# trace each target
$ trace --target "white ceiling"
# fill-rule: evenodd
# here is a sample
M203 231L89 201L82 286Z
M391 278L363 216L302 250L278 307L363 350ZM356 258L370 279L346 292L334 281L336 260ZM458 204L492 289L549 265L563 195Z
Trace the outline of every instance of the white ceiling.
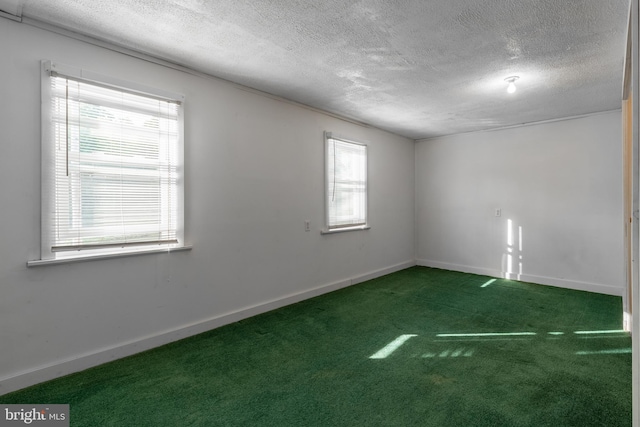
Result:
M416 139L572 116L620 108L629 0L304 0L0 0L0 9L27 19L42 21L175 62L194 69ZM517 93L507 95L505 77L518 74Z

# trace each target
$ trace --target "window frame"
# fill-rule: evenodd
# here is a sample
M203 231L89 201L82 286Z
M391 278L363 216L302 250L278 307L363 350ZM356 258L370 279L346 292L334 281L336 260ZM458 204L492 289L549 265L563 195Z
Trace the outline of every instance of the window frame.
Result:
M98 258L109 258L139 254L191 249L185 243L184 234L184 111L184 96L182 95L128 81L122 80L83 69L43 59L41 64L41 240L39 260L28 261L27 266L33 266ZM120 244L109 247L87 248L62 252L53 250L52 234L55 227L56 214L54 208L55 178L55 153L53 138L51 101L53 95L51 89L51 77L58 75L89 84L127 92L151 98L179 103L177 118L177 154L175 159L176 169L176 237L177 242L156 244L141 242L137 244Z
M329 234L370 229L369 208L369 178L368 174L369 166L369 148L368 144L347 139L336 135L331 132L324 131L324 156L325 160L324 171L324 214L325 216L324 227L321 231L321 234ZM365 177L364 186L364 195L365 199L364 206L364 221L362 224L352 225L336 226L330 223L330 205L329 201L330 187L329 183L330 179L329 172L331 159L329 158L330 144L330 140L335 140L347 144L352 144L358 146L364 147L364 173Z

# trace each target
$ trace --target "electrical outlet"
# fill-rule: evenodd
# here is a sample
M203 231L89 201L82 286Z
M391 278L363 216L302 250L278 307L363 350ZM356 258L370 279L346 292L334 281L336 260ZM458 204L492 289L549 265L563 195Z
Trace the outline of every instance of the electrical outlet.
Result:
M305 226L305 231L307 231L307 232L311 230L310 226L310 222L309 220L305 220L304 222Z
M501 215L501 210L500 208L496 208L495 211L495 215L496 217L500 217Z

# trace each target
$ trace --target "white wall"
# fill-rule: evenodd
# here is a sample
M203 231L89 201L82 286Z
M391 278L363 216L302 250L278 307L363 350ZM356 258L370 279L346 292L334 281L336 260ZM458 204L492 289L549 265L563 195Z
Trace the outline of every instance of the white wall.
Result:
M417 258L419 264L585 290L621 295L624 287L623 268L622 181L621 160L621 112L610 112L592 116L486 132L469 133L422 141L416 144L416 215L418 238ZM513 240L509 246L508 229L510 219ZM500 217L494 216L497 208L503 210ZM512 261L510 270L508 263L509 255Z
M263 311L414 264L414 141L251 92L219 80L195 76L22 24L0 18L0 67L3 77L0 86L0 129L2 142L0 160L1 237L0 250L0 394L34 383L125 355ZM39 257L40 214L40 60L48 59L185 95L186 223L187 243L193 245L193 251L95 261L27 269L25 262ZM325 130L369 144L370 210L371 230L321 236L323 217L323 134ZM313 232L305 232L303 220L310 220Z

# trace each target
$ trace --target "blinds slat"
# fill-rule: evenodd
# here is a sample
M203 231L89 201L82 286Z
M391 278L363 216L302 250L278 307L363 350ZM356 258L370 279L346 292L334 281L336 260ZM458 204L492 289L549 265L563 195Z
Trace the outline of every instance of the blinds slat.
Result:
M366 164L366 146L329 137L327 141L327 200L328 228L331 229L362 225L366 225L366 207L367 187Z
M131 93L58 76L51 76L51 123L55 156L54 175L54 225L51 238L52 251L83 250L145 244L177 244L177 210L178 176L177 161L179 105L173 102Z

